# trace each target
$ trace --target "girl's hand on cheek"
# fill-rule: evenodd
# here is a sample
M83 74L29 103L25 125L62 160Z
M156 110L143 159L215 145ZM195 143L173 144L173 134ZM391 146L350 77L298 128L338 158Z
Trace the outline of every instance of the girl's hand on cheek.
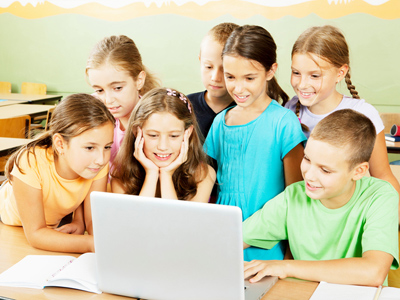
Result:
M140 127L138 127L137 132L137 136L135 142L135 147L134 156L139 162L143 167L145 169L146 173L153 171L159 172L159 168L149 159L146 156L143 151L144 141L143 135L142 131Z
M189 130L185 130L184 137L181 147L180 152L176 159L169 165L163 168L160 168L160 172L164 172L169 174L172 176L176 169L185 162L186 162L187 158L188 149L189 143L189 138L190 134Z

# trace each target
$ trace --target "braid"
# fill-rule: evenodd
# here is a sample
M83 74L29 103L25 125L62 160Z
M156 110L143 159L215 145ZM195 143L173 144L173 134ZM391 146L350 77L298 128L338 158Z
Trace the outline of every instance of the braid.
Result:
M298 118L299 118L301 125L303 131L309 132L310 131L307 125L306 125L302 123L301 123L300 114L300 110L301 104L299 100L298 100L296 104L296 108L295 113Z
M345 77L345 81L347 85L347 87L350 92L352 96L352 98L359 99L360 99L360 95L359 97L357 90L356 92L355 86L352 83L350 77L350 73L348 72Z

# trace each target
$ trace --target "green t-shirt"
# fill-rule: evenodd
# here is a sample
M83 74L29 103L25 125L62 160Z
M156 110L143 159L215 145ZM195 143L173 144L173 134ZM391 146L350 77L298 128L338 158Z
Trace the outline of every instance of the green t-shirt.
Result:
M350 201L342 207L335 209L328 209L318 200L312 199L306 195L304 182L300 182L290 185L280 194L266 203L260 210L255 213L243 223L243 241L252 246L269 249L282 240L288 240L293 257L297 260L325 260L356 257L361 257L363 252L370 250L379 250L391 254L394 258L391 269L397 269L399 265L398 232L398 205L399 197L397 192L388 182L371 177L364 177L356 182L356 189Z

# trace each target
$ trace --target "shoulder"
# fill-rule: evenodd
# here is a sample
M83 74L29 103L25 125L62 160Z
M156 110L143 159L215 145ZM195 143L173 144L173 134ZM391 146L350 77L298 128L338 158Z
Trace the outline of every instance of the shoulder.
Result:
M295 111L297 104L299 100L297 96L295 96L285 104L285 108L287 108L293 111Z
M389 182L373 177L362 177L357 183L359 186L358 197L357 201L361 201L367 205L373 206L376 205L380 211L384 207L388 208L389 207L393 208L398 206L398 200L399 196L397 192ZM394 210L397 211L397 209Z
M203 92L192 93L187 95L187 98L194 104L195 104L203 100L204 99L205 91L201 91Z

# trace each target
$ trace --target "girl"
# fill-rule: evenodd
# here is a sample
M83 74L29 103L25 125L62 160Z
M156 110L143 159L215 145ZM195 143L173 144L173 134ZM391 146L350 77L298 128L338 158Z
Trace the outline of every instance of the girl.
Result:
M53 251L84 253L94 251L92 235L83 235L85 228L92 234L89 196L91 191L105 191L107 182L108 166L113 138L114 118L101 101L87 94L75 94L67 97L55 108L50 124L50 129L10 156L6 166L6 174L7 180L0 190L0 211L1 221L5 224L24 227L24 231L28 241L33 247ZM72 223L54 230L59 224L62 218L74 211L74 218Z
M188 200L202 202L208 202L215 179L215 172L206 162L206 157L203 151L198 134L198 125L190 101L180 92L170 89L159 88L152 90L145 95L132 113L127 130L128 134L122 144L114 164L115 169L112 173L113 178L111 184L113 192L125 193L153 197Z
M291 84L297 96L289 101L286 106L297 114L302 123L304 131L307 137L318 122L334 111L347 108L353 109L369 117L375 126L377 136L375 146L369 162L371 175L390 182L400 194L400 186L393 174L389 165L384 132L384 127L377 110L358 96L357 92L350 79L349 52L348 46L344 36L339 29L328 25L320 27L312 27L302 33L295 43L292 50L292 67ZM345 96L337 91L336 86L344 78L352 97Z
M159 85L157 81L147 70L143 64L140 53L133 40L123 35L106 37L97 44L96 44L88 59L86 69L86 74L91 85L95 91L96 96L101 99L116 119L116 125L114 131L114 143L111 150L111 162L113 161L124 137L130 115L139 100L140 96Z
M205 149L208 155L216 160L218 164L217 178L219 185L219 192L217 203L238 206L242 209L244 219L246 219L259 209L269 200L284 190L285 186L302 179L300 165L303 155L303 147L302 143L305 139L298 120L292 112L279 105L276 100L280 98L285 102L288 98L278 84L274 76L277 68L276 57L276 45L268 31L261 27L247 25L235 29L228 39L223 50L223 66L227 90L236 103L236 107L226 109L215 118L205 142ZM252 247L245 250L244 255L245 260L259 259L283 259L283 246L279 244L270 250L266 250Z

